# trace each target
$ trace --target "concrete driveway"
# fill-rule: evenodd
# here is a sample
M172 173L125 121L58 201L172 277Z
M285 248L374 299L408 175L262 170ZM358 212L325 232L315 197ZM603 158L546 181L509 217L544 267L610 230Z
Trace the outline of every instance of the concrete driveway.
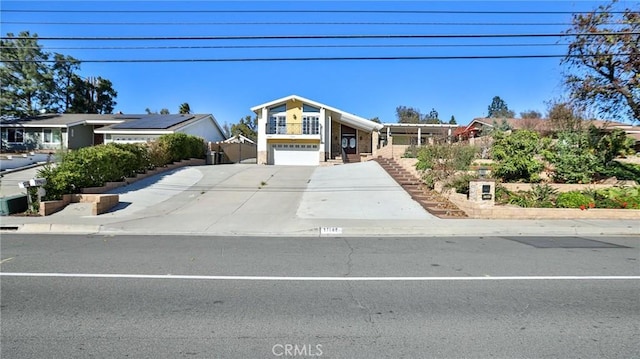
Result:
M272 232L276 233L304 230L317 224L315 220L320 220L328 225L347 220L379 220L383 219L436 220L411 198L376 162L363 163L328 167L233 165L192 167L176 170L164 175L160 175L110 192L120 194L120 205L110 213L98 216L112 227L139 231L164 228L167 233L186 230L192 232L257 233ZM73 207L52 216L64 218Z

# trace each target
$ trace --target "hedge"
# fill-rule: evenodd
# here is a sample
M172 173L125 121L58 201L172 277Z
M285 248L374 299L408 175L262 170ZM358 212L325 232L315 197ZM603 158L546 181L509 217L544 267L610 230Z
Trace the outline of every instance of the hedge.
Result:
M155 167L160 167L183 159L196 158L203 158L205 154L204 142L201 138L180 133L161 136L156 142L148 144L124 144L112 143L83 148L65 153L57 165L46 165L37 175L46 179L47 183L44 187L46 193L45 200L61 199L63 194L78 193L83 188L104 186L108 182L117 182L144 172Z

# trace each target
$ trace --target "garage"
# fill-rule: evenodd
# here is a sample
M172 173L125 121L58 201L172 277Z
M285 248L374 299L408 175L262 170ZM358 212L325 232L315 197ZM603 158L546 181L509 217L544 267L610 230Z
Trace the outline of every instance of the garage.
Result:
M313 166L319 165L319 148L318 144L281 143L275 143L269 145L269 159L268 164L279 165L290 165Z

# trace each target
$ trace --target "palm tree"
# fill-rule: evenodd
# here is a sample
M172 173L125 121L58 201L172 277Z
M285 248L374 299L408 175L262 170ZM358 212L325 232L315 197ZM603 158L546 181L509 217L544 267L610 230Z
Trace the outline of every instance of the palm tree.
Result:
M182 103L179 108L179 113L182 114L190 114L191 112L191 110L189 104L185 102L186 103Z

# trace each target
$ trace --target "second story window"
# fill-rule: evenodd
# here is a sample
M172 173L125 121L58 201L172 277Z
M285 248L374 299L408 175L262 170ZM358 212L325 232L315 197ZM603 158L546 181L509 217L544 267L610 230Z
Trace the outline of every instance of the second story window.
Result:
M267 134L287 134L286 115L286 105L281 105L269 109L269 115L267 127Z

